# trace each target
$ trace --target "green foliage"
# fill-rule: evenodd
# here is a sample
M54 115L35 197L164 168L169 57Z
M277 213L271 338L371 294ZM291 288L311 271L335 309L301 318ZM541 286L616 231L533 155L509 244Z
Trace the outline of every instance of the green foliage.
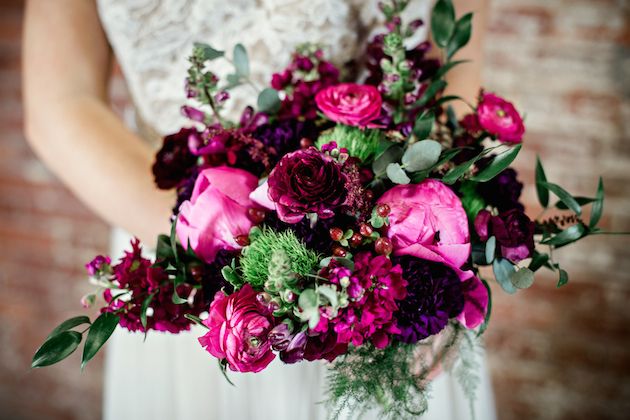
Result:
M477 191L476 187L476 183L467 181L463 182L460 188L460 192L462 196L462 204L467 215L469 221L473 222L475 218L479 211L483 209L486 205L485 200L481 197Z
M537 156L536 167L535 171L536 189L538 198L541 205L545 208L548 206L549 198L549 191L543 186L547 181L546 175L539 156Z
M513 284L511 280L512 275L516 272L513 264L509 260L502 258L495 258L493 262L493 271L495 278L503 290L509 294L514 294L517 290Z
M410 184L410 179L399 163L390 163L386 169L386 173L388 177L393 183L398 184Z
M318 139L316 144L318 148L332 141L336 142L339 148L347 148L350 156L360 159L363 163L367 164L371 163L374 158L381 143L382 133L380 130L368 129L362 130L356 127L339 124L330 131L323 133Z
M264 88L260 93L258 97L257 102L258 111L273 114L277 113L281 106L281 102L278 93L275 89L271 88Z
M481 382L479 374L481 367L479 363L479 351L481 347L474 331L470 330L465 330L463 334L464 338L459 347L459 357L453 366L452 373L460 386L469 404L471 419L475 419L474 403L477 395L477 390Z
M47 338L48 339L64 331L66 331L83 324L90 324L90 319L86 316L79 316L68 319L60 324L51 332Z
M449 40L450 40L455 28L455 11L451 0L438 0L433 10L431 18L431 30L433 39L437 45L443 48L447 47Z
M402 163L405 170L409 172L415 172L428 169L438 162L441 154L442 148L440 144L433 140L421 140L408 147L402 157Z
M455 24L454 30L452 36L449 41L446 50L448 59L452 58L455 53L464 46L468 43L471 37L472 29L472 19L473 15L472 13L468 13L458 20Z
M307 249L303 242L298 239L292 231L287 231L280 233L268 228L263 228L252 238L250 234L251 244L243 249L243 254L240 260L241 269L244 280L256 288L262 288L268 278L271 259L275 252L281 251L285 253L290 262L292 272L302 276L309 275L319 262L319 258L317 254L311 250Z
M328 378L329 385L328 400L332 418L339 418L343 412L351 413L358 418L364 413L370 410L379 409L383 419L414 419L426 411L428 406L427 397L427 390L419 387L414 376L410 374L410 364L413 359L415 346L401 343L394 343L384 349L377 349L368 344L355 348L351 348L348 353L340 358L330 367Z
M54 364L64 359L74 352L80 343L82 337L79 332L66 330L58 333L47 339L41 347L37 351L32 360L31 367L35 368L47 366Z
M522 146L520 143L519 145L512 147L496 156L490 164L478 174L472 177L471 179L478 182L485 182L489 181L509 166L514 160L520 151Z
M105 312L100 315L92 324L89 330L83 350L82 361L82 368L93 358L108 339L111 336L119 322L119 317L113 313Z

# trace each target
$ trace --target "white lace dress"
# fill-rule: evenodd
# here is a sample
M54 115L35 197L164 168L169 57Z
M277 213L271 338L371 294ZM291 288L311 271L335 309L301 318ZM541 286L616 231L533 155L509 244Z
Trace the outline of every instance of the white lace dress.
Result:
M307 41L321 43L335 63L359 55L366 39L378 22L379 14L374 0L97 0L102 23L125 76L139 119L152 129L141 131L151 138L176 131L187 122L180 116L179 108L185 101L183 85L192 42L201 41L228 52L239 41L247 48L250 56L252 78L261 85L269 80L272 72L284 68L294 46ZM230 386L222 376L215 360L201 348L196 339L204 332L198 329L178 335L149 332L145 343L142 335L118 329L106 349L106 372L104 404L104 418L108 420L198 420L231 419L310 420L327 418L322 403L325 386L325 366L321 363L302 363L283 366L278 360L260 374L230 374L235 387ZM423 419L459 420L469 418L469 406L454 380L446 374L435 380L429 412ZM495 416L491 388L485 366L482 361L482 382L475 408L477 420L493 420ZM407 11L410 17L428 16L431 0L413 0ZM112 237L113 256L119 256L128 245L129 236L116 229ZM235 106L242 107L253 94L245 88L233 92ZM220 74L227 75L228 65L217 61L214 69ZM378 418L372 413L360 418Z

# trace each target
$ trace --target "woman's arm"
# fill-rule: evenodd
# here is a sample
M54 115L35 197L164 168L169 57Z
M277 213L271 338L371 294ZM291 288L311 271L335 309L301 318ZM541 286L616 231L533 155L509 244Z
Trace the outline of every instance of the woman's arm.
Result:
M122 227L152 245L157 233L168 231L169 211L173 201L172 195L155 188L150 168L154 154L146 143L127 129L108 106L107 88L111 65L111 53L100 23L94 0L30 0L26 6L23 45L23 85L26 136L33 149L54 173L87 205L110 224Z
M446 94L456 94L471 103L475 105L482 82L483 42L486 29L486 23L487 11L489 4L489 0L455 0L453 1L458 19L469 11L474 13L471 39L467 46L458 52L455 57L456 60L470 60L470 62L459 65L449 72L447 77L449 85L446 90ZM456 101L451 103L459 116L470 112L470 108L461 101Z

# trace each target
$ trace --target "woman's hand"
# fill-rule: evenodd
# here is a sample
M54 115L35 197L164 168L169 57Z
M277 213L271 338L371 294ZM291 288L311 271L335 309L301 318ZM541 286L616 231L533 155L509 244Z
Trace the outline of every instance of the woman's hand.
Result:
M34 150L53 172L87 205L110 224L121 227L153 246L157 233L167 232L170 209L174 201L172 194L158 190L154 185L151 170L153 153L149 146L126 128L108 106L107 91L112 56L97 13L95 2L88 0L30 0L26 6L23 45L23 83L26 137Z

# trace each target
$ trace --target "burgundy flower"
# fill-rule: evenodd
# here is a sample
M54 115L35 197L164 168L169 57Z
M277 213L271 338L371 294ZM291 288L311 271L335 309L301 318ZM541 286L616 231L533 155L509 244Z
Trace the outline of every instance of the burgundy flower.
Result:
M482 93L477 109L477 115L480 126L489 133L496 136L500 141L510 143L517 143L521 142L525 129L522 118L512 103L509 102L498 96L491 93Z
M475 229L481 240L485 241L491 236L495 236L500 254L504 258L516 263L531 256L534 250L534 239L535 225L523 211L517 209L513 209L493 217L487 210L480 211L475 219Z
M275 203L278 216L282 221L289 223L298 223L307 213L315 213L321 218L332 218L335 214L335 210L344 204L347 196L346 186L347 178L342 171L342 167L333 159L314 148L297 151L284 156L269 175L268 182L268 198Z
M196 158L190 151L188 147L189 137L198 135L197 130L192 128L183 128L177 133L165 137L163 143L162 148L158 151L152 170L156 184L161 189L170 189L175 187L188 178L195 166Z
M491 180L487 182L478 184L477 190L487 203L497 208L499 212L505 212L512 209L524 210L524 206L519 201L521 193L523 188L523 184L517 180L517 172L511 168L507 168Z

